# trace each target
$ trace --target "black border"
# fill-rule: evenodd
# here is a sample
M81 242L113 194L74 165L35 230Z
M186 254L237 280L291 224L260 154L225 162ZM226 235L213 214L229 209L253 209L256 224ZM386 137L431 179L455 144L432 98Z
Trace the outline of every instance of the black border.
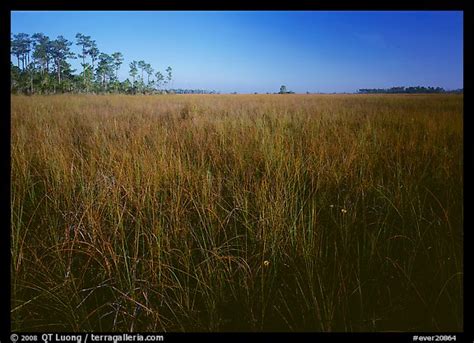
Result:
M1 150L0 169L1 175L0 192L1 212L2 218L1 223L5 223L0 231L0 243L2 246L0 249L0 254L2 276L6 275L0 283L1 300L0 307L0 316L1 320L0 331L0 339L2 343L7 341L6 333L10 331L10 245L10 175L11 171L10 166L10 97L9 93L10 91L10 72L6 70L10 63L6 58L10 53L10 44L6 44L6 39L10 39L10 14L7 15L2 7L2 15L0 21L0 27L2 38L1 50L2 52L2 70L6 72L1 74L1 91L3 112L6 115L0 116L0 143Z
M229 1L181 1L163 0L159 1L145 0L134 0L133 2L119 1L110 2L104 1L101 2L88 0L74 2L70 1L50 0L46 1L28 0L12 0L10 10L218 10L311 10L338 10L342 11L381 10L463 10L470 1L454 0L413 0L415 1L401 0L397 1L393 0L378 1L368 0L351 1L349 0L319 1L315 0L309 1L274 1L266 3L259 3L254 1L242 0L233 2Z
M274 0L271 4L260 4L248 1L224 2L210 2L196 1L192 2L137 0L130 2L101 2L88 0L64 1L53 1L25 0L17 1L1 2L0 28L2 39L1 49L3 61L2 66L1 90L3 111L0 117L0 135L2 154L0 169L2 182L0 187L2 223L10 223L10 108L11 104L10 91L10 74L9 70L10 58L10 11L52 11L75 10L92 11L129 10L133 11L142 10L235 10L239 11L274 10L363 11L383 10L388 11L434 11L443 10L464 12L464 93L464 101L464 210L467 214L464 218L464 271L464 309L464 333L448 333L457 335L457 342L474 342L474 335L470 318L471 308L467 305L472 303L472 295L473 285L469 278L470 266L470 245L473 225L469 198L472 180L474 161L474 152L471 134L473 109L471 101L472 87L472 17L473 2L469 0L463 1L458 0L446 1L436 0L388 1L352 1L344 0L322 2L312 1L295 1L287 2ZM434 335L430 332L404 333L379 333L162 333L166 342L200 339L212 342L240 342L252 339L263 341L280 339L294 341L313 341L330 342L335 341L392 342L413 342L413 335ZM4 277L0 283L1 300L0 307L0 343L10 342L10 283L5 281L10 279L10 230L6 229L5 225L1 231L1 264Z
M472 218L472 181L474 162L474 148L471 131L473 126L473 120L472 115L474 111L472 104L472 60L473 62L472 49L473 38L472 25L473 3L467 0L464 12L464 65L463 69L464 73L464 92L468 94L464 96L464 174L463 178L464 182L464 242L463 246L464 252L464 275L463 279L464 283L464 330L469 342L474 342L474 333L472 320L468 314L472 314L472 309L467 305L473 303L472 293L469 291L474 289L473 284L469 277L469 273L472 267L472 259L470 247L472 240L472 231L468 228L473 228L474 224Z

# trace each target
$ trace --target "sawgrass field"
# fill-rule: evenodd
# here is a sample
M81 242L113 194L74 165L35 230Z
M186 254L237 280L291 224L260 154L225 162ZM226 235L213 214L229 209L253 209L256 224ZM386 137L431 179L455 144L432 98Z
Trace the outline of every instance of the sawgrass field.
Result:
M12 331L40 331L314 331L318 332L399 331L463 331L463 96L450 94L426 95L95 95L11 96L11 309Z

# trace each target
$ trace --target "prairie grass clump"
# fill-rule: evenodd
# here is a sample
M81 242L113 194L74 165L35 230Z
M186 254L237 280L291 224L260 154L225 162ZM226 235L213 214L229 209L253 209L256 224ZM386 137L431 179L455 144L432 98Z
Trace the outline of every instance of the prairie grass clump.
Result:
M462 95L269 95L69 96L13 96L11 118L11 256L11 314L13 331L369 331L461 331L463 326L463 145L463 108Z

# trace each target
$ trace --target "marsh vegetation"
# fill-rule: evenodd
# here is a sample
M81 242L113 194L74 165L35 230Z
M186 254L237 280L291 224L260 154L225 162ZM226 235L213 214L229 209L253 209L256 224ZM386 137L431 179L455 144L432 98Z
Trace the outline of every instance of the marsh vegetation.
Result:
M463 291L463 95L170 95L166 96L86 95L59 95L55 96L12 96L11 119L11 312L13 331L462 331Z

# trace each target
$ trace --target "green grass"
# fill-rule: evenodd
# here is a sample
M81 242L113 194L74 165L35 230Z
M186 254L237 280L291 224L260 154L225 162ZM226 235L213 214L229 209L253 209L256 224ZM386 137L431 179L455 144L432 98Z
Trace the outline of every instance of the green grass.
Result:
M461 331L463 327L463 97L456 95L287 95L67 96L12 96L11 197L11 302L12 330L21 331Z

